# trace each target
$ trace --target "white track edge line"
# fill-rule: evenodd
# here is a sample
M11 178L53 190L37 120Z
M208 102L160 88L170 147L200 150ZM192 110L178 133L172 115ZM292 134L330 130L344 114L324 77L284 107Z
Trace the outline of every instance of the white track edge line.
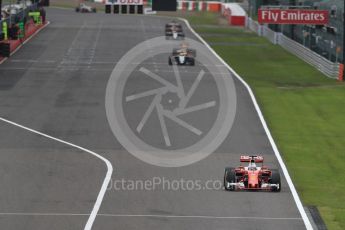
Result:
M276 217L255 217L251 216L247 217L243 216L244 217L238 216L215 216L195 215L170 215L140 214L102 214L102 213L97 216L110 217L147 217L166 218L180 218L185 219L189 218L202 219L246 219L265 220L302 220L302 218L298 217L299 218L290 217L292 218Z
M100 191L98 195L95 203L89 217L87 222L84 228L84 230L91 230L93 224L97 215L101 205L108 186L112 176L113 170L112 164L111 164L109 160L98 154L90 150L86 149L82 147L66 141L51 136L35 130L24 126L6 119L1 117L0 116L0 120L6 123L13 125L17 127L28 131L39 135L73 147L88 153L98 158L104 162L106 164L107 168L107 172L105 177Z
M313 228L304 209L301 201L297 192L283 160L273 138L261 111L254 94L252 90L248 84L218 55L208 44L198 33L196 33L187 20L183 18L178 17L178 19L184 22L192 33L220 60L239 81L245 86L249 93L258 115L275 154L276 157L280 165L291 191L296 204L299 211L303 219L305 226L307 230L312 230Z

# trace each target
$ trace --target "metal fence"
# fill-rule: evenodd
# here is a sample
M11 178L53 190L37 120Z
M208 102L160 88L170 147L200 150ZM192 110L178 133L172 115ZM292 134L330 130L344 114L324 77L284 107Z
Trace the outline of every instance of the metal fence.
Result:
M308 48L289 38L279 32L276 32L267 27L268 26L258 24L257 22L247 17L247 27L251 30L255 32L260 36L263 36L270 40L273 44L277 44L281 46L285 49L297 56L303 60L316 68L328 77L333 78L338 78L340 65L338 63L334 63L316 53Z
M289 51L297 56L306 62L315 67L321 72L325 74L327 76L333 78L338 78L339 72L339 65L338 63L334 63L314 52L304 46L285 36L281 34L280 33L279 45L280 45L285 49Z
M281 33L278 33L272 30L266 26L263 26L261 30L262 32L262 36L266 37L267 38L274 44L279 44Z
M255 32L260 36L262 36L262 31L261 27L262 27L259 23L255 21L250 18L247 17L246 24L247 22L247 27L251 30Z

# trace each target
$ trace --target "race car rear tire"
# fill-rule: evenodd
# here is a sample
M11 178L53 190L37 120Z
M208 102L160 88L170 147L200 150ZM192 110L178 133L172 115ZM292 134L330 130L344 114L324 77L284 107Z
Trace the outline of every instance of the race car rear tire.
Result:
M235 186L230 186L228 187L226 186L227 182L234 183L236 182L236 178L235 169L233 168L227 167L226 169L225 167L224 178L224 186L225 190L232 191L236 190L235 189Z
M276 192L280 192L281 190L281 183L280 174L278 170L272 170L272 172L270 182L272 184L278 184L279 186L279 188L273 187L272 186L271 191Z
M195 66L195 60L193 58L190 62L191 67L192 66Z
M190 49L191 54L195 57L196 57L196 54L198 52L194 49Z

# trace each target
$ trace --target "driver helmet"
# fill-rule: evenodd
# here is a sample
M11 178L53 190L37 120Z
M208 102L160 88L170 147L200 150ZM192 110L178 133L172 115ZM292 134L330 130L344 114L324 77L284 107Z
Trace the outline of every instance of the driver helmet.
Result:
M256 166L255 162L251 162L250 164L249 162L248 169L249 170L253 170L253 171L257 169Z

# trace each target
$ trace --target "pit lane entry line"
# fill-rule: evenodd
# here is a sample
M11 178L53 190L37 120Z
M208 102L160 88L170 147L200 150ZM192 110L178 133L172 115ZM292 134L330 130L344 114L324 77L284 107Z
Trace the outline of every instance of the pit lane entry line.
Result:
M226 66L229 71L244 85L248 92L250 96L256 111L259 118L271 145L277 159L285 177L290 189L294 199L297 207L303 219L305 226L307 230L313 230L311 223L304 209L301 201L293 183L285 164L277 147L269 129L253 92L250 86L244 81L240 75L236 73L236 71L229 66L229 64L224 61L210 46L199 34L194 31L189 22L189 21L183 18L177 18L184 22L187 26L190 31L211 51L220 62Z
M101 205L108 186L112 176L113 171L113 167L109 160L98 154L92 151L66 141L51 136L35 130L24 126L6 119L2 117L0 117L0 121L2 121L9 124L25 130L47 138L67 145L78 149L88 153L98 158L104 162L106 164L107 168L107 172L105 178L104 178L102 186L98 195L96 201L90 214L85 214L83 215L89 216L88 220L84 228L84 230L91 230L93 224L97 215ZM0 214L0 215L4 215L5 213Z

